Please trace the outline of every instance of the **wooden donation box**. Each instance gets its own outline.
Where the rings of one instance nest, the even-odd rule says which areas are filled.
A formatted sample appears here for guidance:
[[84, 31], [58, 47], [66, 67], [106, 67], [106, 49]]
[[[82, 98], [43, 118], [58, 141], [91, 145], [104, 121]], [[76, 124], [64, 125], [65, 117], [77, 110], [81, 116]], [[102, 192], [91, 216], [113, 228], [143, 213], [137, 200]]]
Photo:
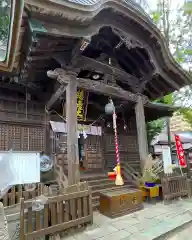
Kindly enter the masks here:
[[143, 208], [142, 199], [142, 191], [137, 189], [120, 188], [122, 189], [117, 189], [102, 191], [100, 194], [100, 213], [107, 216], [111, 218], [113, 218], [128, 214], [134, 212]]

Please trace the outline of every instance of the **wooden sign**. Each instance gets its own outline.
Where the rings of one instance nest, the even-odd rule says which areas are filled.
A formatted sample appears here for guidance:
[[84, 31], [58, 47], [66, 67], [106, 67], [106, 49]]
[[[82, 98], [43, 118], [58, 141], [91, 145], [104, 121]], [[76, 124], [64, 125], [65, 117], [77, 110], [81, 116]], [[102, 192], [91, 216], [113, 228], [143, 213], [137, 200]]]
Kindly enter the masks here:
[[184, 151], [180, 137], [181, 136], [175, 135], [175, 140], [177, 152], [178, 157], [179, 161], [179, 165], [182, 167], [186, 167], [187, 166], [185, 158]]
[[77, 118], [79, 121], [83, 121], [84, 119], [84, 92], [81, 88], [81, 90], [78, 90], [77, 93]]

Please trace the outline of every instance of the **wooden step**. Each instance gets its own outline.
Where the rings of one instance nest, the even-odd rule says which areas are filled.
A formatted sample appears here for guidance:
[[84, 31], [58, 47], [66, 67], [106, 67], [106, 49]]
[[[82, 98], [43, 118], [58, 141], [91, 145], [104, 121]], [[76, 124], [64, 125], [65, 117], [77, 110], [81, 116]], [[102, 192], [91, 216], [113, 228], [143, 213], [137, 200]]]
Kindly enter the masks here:
[[113, 182], [108, 178], [101, 178], [103, 179], [99, 179], [89, 180], [88, 182], [89, 186], [95, 186], [101, 184], [99, 185], [105, 184], [111, 182]]
[[89, 181], [87, 182], [95, 180], [107, 179], [107, 173], [102, 173], [102, 172], [100, 173], [94, 173], [90, 174], [92, 173], [87, 173], [81, 174], [80, 178], [82, 182], [83, 181]]

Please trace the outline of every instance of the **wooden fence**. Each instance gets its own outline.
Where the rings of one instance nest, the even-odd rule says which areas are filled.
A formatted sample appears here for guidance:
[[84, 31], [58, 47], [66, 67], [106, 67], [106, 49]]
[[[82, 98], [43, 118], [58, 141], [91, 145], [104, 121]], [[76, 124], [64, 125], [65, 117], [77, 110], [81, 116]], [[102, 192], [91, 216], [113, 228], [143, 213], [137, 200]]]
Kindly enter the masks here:
[[162, 186], [162, 188], [164, 200], [171, 200], [182, 197], [185, 197], [189, 195], [188, 182], [187, 176], [186, 174], [182, 175], [175, 175], [171, 174], [173, 175], [167, 175], [163, 176], [161, 180]]
[[65, 193], [56, 196], [48, 197], [45, 205], [43, 210], [39, 211], [32, 211], [32, 201], [24, 201], [24, 199], [21, 199], [20, 222], [20, 240], [37, 239], [47, 236], [56, 234], [70, 229], [74, 227], [79, 227], [80, 225], [84, 225], [88, 223], [92, 223], [93, 219], [92, 204], [92, 200], [91, 191], [87, 184], [88, 183], [80, 183], [80, 184], [72, 186], [66, 189], [65, 188]]
[[24, 189], [23, 185], [21, 185], [13, 186], [4, 196], [0, 201], [3, 203], [4, 207], [6, 207], [14, 205], [20, 203], [20, 199], [23, 198], [25, 199], [23, 200], [28, 200], [36, 197], [42, 194], [42, 193], [46, 193], [46, 195], [48, 195], [49, 189], [41, 183], [39, 183], [34, 190], [29, 192]]

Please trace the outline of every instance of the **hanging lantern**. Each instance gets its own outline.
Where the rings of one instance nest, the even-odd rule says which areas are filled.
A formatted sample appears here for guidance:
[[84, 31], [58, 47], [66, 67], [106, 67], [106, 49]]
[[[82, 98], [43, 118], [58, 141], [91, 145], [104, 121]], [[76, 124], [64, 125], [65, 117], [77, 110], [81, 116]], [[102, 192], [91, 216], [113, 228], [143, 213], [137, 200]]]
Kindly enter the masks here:
[[109, 115], [112, 115], [115, 111], [115, 107], [113, 103], [114, 102], [108, 102], [110, 103], [106, 104], [105, 109], [105, 113]]

